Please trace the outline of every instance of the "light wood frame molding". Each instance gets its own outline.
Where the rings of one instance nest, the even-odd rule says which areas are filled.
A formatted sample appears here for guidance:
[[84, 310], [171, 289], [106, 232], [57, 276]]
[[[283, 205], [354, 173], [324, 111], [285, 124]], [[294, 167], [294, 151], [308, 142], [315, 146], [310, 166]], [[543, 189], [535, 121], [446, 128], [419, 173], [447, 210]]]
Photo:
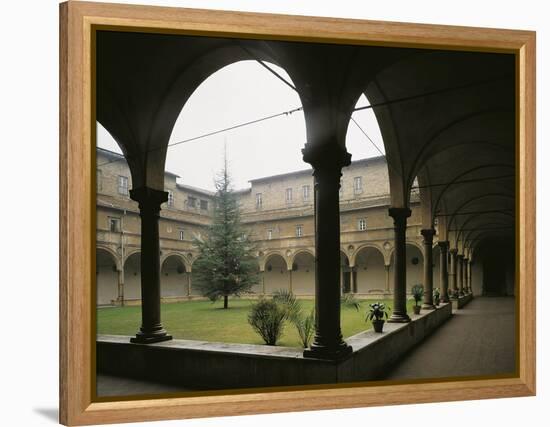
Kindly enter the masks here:
[[[535, 395], [535, 42], [535, 32], [525, 31], [293, 16], [69, 1], [60, 6], [60, 422], [67, 425], [77, 425], [267, 413], [490, 398]], [[183, 397], [102, 402], [92, 402], [94, 343], [92, 324], [95, 317], [91, 302], [95, 252], [95, 195], [93, 163], [95, 146], [91, 116], [94, 88], [91, 75], [91, 46], [93, 25], [119, 26], [150, 31], [312, 41], [468, 50], [515, 53], [516, 57], [517, 131], [516, 270], [519, 368], [517, 377], [452, 381], [411, 382], [407, 384], [379, 383], [349, 387], [339, 385], [325, 389], [276, 390]]]

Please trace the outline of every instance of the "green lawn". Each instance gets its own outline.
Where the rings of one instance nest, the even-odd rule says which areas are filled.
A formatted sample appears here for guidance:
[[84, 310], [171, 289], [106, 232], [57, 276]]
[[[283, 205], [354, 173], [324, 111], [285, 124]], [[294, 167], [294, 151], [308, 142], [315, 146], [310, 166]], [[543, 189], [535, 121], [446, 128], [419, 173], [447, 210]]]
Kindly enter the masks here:
[[[229, 300], [229, 309], [223, 310], [221, 302], [212, 303], [208, 301], [190, 301], [162, 304], [162, 321], [166, 329], [174, 338], [220, 342], [256, 344], [263, 344], [262, 340], [247, 322], [247, 317], [252, 300], [234, 298]], [[141, 321], [141, 307], [136, 306], [118, 307], [99, 308], [97, 312], [97, 326], [98, 334], [133, 335], [137, 332]], [[341, 317], [342, 332], [345, 338], [371, 328], [371, 323], [364, 320], [368, 305], [375, 300], [361, 300], [361, 307], [359, 312], [352, 308], [342, 308]], [[300, 343], [295, 327], [287, 321], [281, 340], [276, 345], [299, 347]], [[300, 300], [305, 313], [309, 313], [313, 306], [314, 300]], [[413, 300], [408, 300], [408, 311], [412, 312]], [[392, 301], [384, 300], [386, 304], [391, 307]]]

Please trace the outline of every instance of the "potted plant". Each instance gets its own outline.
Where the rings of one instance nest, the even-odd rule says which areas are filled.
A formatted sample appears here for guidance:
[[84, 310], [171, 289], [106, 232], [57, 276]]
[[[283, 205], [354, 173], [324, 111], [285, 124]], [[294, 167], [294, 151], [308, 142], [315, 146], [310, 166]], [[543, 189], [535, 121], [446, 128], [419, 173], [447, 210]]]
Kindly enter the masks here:
[[424, 290], [422, 285], [421, 284], [417, 284], [412, 287], [411, 292], [415, 302], [415, 304], [413, 307], [414, 314], [419, 314], [420, 312], [421, 307], [419, 304], [422, 299], [424, 295]]
[[440, 305], [440, 292], [438, 288], [435, 288], [433, 292], [433, 295], [434, 303], [437, 307], [438, 306]]
[[388, 318], [388, 312], [386, 311], [390, 309], [386, 307], [384, 303], [377, 302], [375, 303], [369, 304], [370, 308], [367, 314], [366, 321], [370, 320], [372, 322], [373, 326], [375, 332], [380, 333], [382, 332], [384, 321], [384, 317]]

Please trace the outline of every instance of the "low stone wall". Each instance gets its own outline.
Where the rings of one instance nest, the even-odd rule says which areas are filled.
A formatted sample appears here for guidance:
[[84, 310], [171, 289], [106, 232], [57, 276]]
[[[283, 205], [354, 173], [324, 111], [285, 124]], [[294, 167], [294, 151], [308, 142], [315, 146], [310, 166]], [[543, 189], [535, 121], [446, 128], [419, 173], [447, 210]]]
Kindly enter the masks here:
[[456, 309], [461, 309], [465, 306], [471, 301], [473, 300], [473, 296], [472, 294], [468, 294], [463, 296], [458, 297], [458, 299], [454, 299], [452, 300], [453, 308]]
[[337, 362], [304, 358], [301, 349], [296, 348], [238, 344], [231, 344], [184, 340], [175, 340], [147, 345], [131, 344], [126, 336], [99, 336], [97, 342], [97, 370], [101, 373], [179, 385], [194, 389], [221, 389], [319, 384], [374, 380], [383, 375], [384, 371], [452, 316], [452, 304], [441, 304], [438, 309], [412, 316], [412, 322], [404, 324], [385, 323], [382, 335], [371, 330], [350, 337], [346, 340], [353, 348], [353, 352], [347, 359]]

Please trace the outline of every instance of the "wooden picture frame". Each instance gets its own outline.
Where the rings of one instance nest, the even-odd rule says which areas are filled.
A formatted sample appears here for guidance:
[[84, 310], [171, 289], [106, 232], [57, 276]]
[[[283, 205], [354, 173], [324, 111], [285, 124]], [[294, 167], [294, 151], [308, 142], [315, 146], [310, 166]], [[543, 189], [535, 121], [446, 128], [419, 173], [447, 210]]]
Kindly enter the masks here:
[[[67, 425], [76, 425], [267, 413], [396, 404], [433, 402], [535, 395], [535, 61], [535, 32], [524, 31], [294, 16], [80, 2], [70, 1], [60, 5], [60, 316], [60, 422]], [[516, 127], [518, 146], [516, 154], [516, 185], [517, 305], [519, 370], [515, 378], [473, 379], [457, 381], [420, 381], [403, 384], [376, 383], [352, 387], [338, 386], [324, 389], [276, 390], [183, 397], [102, 402], [93, 401], [91, 392], [94, 379], [93, 360], [95, 349], [91, 326], [94, 318], [91, 302], [91, 284], [94, 279], [94, 212], [95, 196], [92, 158], [95, 148], [91, 123], [94, 87], [91, 76], [92, 29], [95, 25], [155, 29], [165, 32], [225, 36], [237, 35], [247, 37], [341, 43], [366, 43], [384, 46], [422, 47], [512, 53], [516, 55]]]

